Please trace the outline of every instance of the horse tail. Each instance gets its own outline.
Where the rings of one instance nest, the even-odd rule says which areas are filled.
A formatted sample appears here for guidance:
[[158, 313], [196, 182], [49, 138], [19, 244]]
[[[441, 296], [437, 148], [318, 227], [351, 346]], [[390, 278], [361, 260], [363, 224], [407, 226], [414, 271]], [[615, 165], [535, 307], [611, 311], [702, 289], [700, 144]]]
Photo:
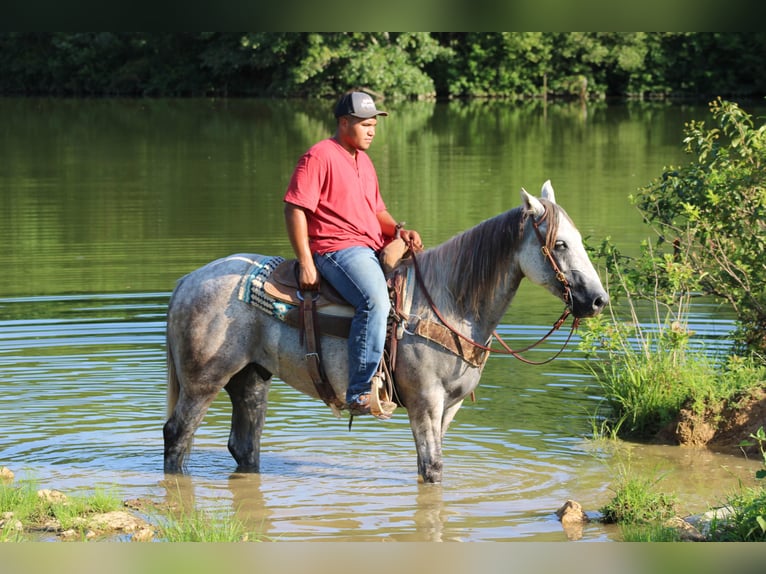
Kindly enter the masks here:
[[175, 362], [171, 347], [170, 342], [166, 341], [167, 382], [166, 395], [166, 409], [167, 417], [170, 418], [178, 401], [180, 389], [178, 377], [175, 366]]

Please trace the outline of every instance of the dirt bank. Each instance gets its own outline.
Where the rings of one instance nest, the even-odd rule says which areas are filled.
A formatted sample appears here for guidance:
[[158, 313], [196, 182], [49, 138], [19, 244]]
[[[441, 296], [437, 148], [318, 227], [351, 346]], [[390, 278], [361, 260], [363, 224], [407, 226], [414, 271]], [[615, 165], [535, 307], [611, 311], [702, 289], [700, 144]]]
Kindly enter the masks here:
[[[695, 414], [691, 408], [682, 408], [677, 418], [663, 429], [656, 437], [657, 442], [695, 447], [704, 447], [717, 452], [742, 455], [750, 457], [761, 457], [758, 445], [749, 436], [757, 432], [760, 427], [766, 427], [766, 388], [761, 388], [748, 394], [738, 396], [721, 405], [707, 408], [700, 414]], [[748, 446], [740, 446], [744, 440], [755, 444]]]

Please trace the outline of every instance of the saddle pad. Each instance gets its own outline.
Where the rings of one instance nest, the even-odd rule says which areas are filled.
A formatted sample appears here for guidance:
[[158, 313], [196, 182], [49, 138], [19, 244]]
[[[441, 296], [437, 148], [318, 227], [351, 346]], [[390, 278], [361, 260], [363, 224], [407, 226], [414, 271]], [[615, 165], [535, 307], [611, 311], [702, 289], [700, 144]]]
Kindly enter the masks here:
[[283, 321], [288, 313], [294, 306], [274, 299], [265, 293], [263, 287], [265, 282], [274, 270], [285, 260], [281, 256], [258, 256], [242, 278], [238, 296], [239, 300], [255, 306], [265, 312]]
[[[298, 308], [297, 299], [295, 304], [280, 297], [275, 297], [265, 286], [275, 284], [271, 280], [272, 273], [286, 260], [279, 256], [257, 256], [241, 280], [238, 296], [239, 300], [252, 305], [284, 322], [297, 326], [298, 322], [297, 313]], [[353, 308], [346, 304], [324, 304], [319, 308], [320, 318], [320, 325], [322, 325], [326, 315], [329, 322], [333, 317], [340, 321], [339, 326], [329, 328], [329, 333], [348, 337], [348, 325], [354, 313]]]

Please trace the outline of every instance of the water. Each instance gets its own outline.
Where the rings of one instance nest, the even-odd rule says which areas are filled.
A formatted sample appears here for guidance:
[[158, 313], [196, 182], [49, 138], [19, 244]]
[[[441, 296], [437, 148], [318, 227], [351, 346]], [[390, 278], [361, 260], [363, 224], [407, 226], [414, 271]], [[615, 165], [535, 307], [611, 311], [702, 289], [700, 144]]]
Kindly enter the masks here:
[[[0, 239], [6, 248], [0, 255], [0, 463], [51, 488], [84, 493], [101, 486], [117, 490], [123, 498], [181, 499], [204, 509], [232, 513], [268, 538], [283, 540], [567, 540], [554, 511], [571, 497], [592, 513], [608, 501], [618, 465], [629, 464], [631, 472], [661, 475], [663, 488], [679, 495], [688, 514], [719, 503], [738, 480], [751, 481], [758, 462], [689, 449], [628, 444], [616, 448], [589, 441], [593, 415], [601, 399], [573, 345], [555, 362], [536, 368], [499, 354], [490, 358], [474, 403], [466, 402], [446, 437], [444, 483], [439, 486], [418, 484], [413, 440], [402, 410], [389, 423], [358, 418], [351, 431], [324, 406], [275, 381], [264, 435], [261, 475], [238, 475], [226, 448], [230, 413], [227, 395], [218, 396], [196, 436], [187, 478], [164, 477], [161, 429], [165, 419], [164, 318], [175, 279], [212, 259], [238, 250], [290, 255], [281, 217], [281, 195], [296, 157], [330, 128], [321, 106], [287, 102], [232, 101], [0, 100]], [[700, 108], [554, 108], [405, 103], [384, 122], [372, 150], [390, 210], [420, 232], [427, 244], [437, 244], [472, 224], [517, 204], [520, 185], [535, 193], [544, 179], [552, 178], [559, 199], [586, 237], [614, 236], [625, 251], [646, 233], [625, 197], [660, 173], [663, 165], [683, 161], [679, 149], [682, 121], [705, 114]], [[533, 286], [525, 285], [498, 329], [511, 345], [523, 346], [542, 336], [561, 312], [560, 304]], [[732, 319], [715, 306], [695, 305], [692, 328], [709, 341], [724, 341]], [[582, 532], [585, 540], [614, 540], [617, 532], [593, 522]], [[547, 357], [561, 346], [567, 333], [558, 333], [531, 358]]]

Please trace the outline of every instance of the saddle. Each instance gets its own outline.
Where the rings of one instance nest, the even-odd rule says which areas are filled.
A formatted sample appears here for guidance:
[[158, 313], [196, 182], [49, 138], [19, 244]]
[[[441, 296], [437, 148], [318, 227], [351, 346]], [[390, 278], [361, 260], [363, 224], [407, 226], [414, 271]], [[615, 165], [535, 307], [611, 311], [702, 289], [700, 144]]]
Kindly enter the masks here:
[[[284, 321], [297, 328], [301, 325], [301, 315], [305, 297], [301, 294], [298, 279], [298, 263], [296, 259], [288, 259], [279, 264], [264, 282], [263, 287], [265, 293], [274, 299], [295, 307], [287, 312]], [[317, 326], [322, 333], [343, 338], [348, 338], [354, 308], [328, 282], [322, 282], [318, 293], [312, 294], [318, 317]], [[403, 240], [395, 239], [384, 247], [379, 256], [384, 272], [389, 279], [393, 272], [407, 255], [408, 249]]]
[[[264, 282], [263, 288], [265, 293], [276, 300], [286, 303], [292, 307], [285, 315], [284, 321], [294, 327], [300, 327], [302, 323], [302, 316], [305, 298], [300, 289], [297, 276], [298, 268], [298, 262], [295, 258], [281, 262]], [[350, 326], [354, 313], [353, 307], [327, 282], [322, 282], [319, 292], [308, 295], [312, 300], [316, 309], [318, 320], [316, 327], [323, 333], [343, 338], [348, 338]]]
[[[338, 417], [345, 404], [335, 393], [325, 374], [321, 358], [320, 335], [325, 334], [348, 339], [354, 308], [328, 283], [322, 281], [319, 292], [301, 292], [298, 279], [298, 260], [290, 259], [279, 264], [264, 282], [263, 289], [267, 295], [290, 306], [284, 317], [285, 322], [299, 329], [307, 350], [306, 356], [308, 369], [318, 394]], [[391, 400], [394, 394], [393, 389], [392, 365], [395, 360], [395, 340], [390, 334], [394, 331], [389, 327], [385, 353], [378, 372], [373, 379], [371, 399], [371, 413], [379, 418], [389, 418], [396, 405]], [[382, 267], [387, 276], [391, 275], [407, 252], [407, 247], [402, 239], [397, 238], [382, 250], [380, 257]], [[389, 287], [393, 283], [389, 276]]]

